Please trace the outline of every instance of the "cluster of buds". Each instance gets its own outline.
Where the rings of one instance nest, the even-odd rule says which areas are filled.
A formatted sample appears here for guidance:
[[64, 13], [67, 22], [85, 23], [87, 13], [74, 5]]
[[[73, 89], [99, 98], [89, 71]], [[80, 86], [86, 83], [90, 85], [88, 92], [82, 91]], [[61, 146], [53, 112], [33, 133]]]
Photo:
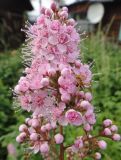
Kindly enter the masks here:
[[93, 136], [87, 132], [86, 133], [85, 135], [78, 137], [77, 138], [74, 143], [73, 145], [67, 147], [66, 150], [67, 154], [67, 158], [70, 160], [73, 160], [73, 157], [84, 158], [89, 157], [87, 156], [91, 157], [96, 160], [100, 160], [101, 158], [101, 153], [99, 152], [95, 152], [98, 150], [105, 150], [107, 147], [107, 143], [103, 140], [99, 140], [100, 137], [105, 137], [110, 138], [115, 141], [120, 141], [121, 139], [121, 137], [118, 133], [117, 135], [118, 127], [115, 125], [111, 123], [113, 122], [109, 119], [105, 119], [107, 120], [104, 120], [103, 125], [103, 131], [96, 136]]
[[118, 129], [119, 128], [115, 125], [113, 123], [110, 119], [106, 119], [103, 123], [103, 128], [102, 135], [107, 137], [110, 138], [115, 141], [119, 141], [121, 138], [121, 136], [117, 133]]
[[[96, 117], [93, 105], [91, 104], [92, 96], [90, 89], [92, 81], [92, 73], [89, 65], [83, 64], [79, 58], [80, 51], [78, 47], [80, 41], [80, 37], [75, 27], [76, 23], [73, 19], [68, 19], [68, 9], [65, 7], [59, 10], [55, 3], [52, 3], [51, 9], [42, 8], [40, 17], [39, 17], [34, 25], [29, 25], [26, 31], [27, 35], [27, 42], [26, 46], [23, 50], [23, 56], [27, 66], [25, 69], [25, 76], [21, 77], [14, 90], [16, 102], [25, 110], [32, 113], [32, 117], [26, 119], [25, 124], [22, 124], [19, 129], [20, 133], [15, 140], [20, 143], [28, 143], [30, 149], [35, 153], [40, 152], [46, 160], [58, 154], [53, 146], [57, 144], [60, 145], [60, 151], [59, 158], [56, 157], [56, 159], [64, 160], [64, 152], [66, 151], [69, 160], [73, 159], [75, 155], [83, 158], [88, 157], [92, 157], [95, 159], [101, 159], [101, 154], [96, 149], [106, 149], [106, 142], [102, 140], [98, 140], [99, 136], [111, 138], [112, 140], [119, 141], [121, 136], [117, 132], [117, 127], [109, 120], [104, 120], [104, 129], [98, 137], [96, 136], [92, 136], [90, 132], [93, 130], [93, 127], [96, 122]], [[63, 128], [68, 125], [77, 126], [81, 126], [85, 134], [77, 138], [72, 146], [64, 146], [64, 141]]]
[[[16, 141], [19, 143], [26, 143], [30, 145], [29, 150], [33, 152], [35, 154], [39, 152], [41, 153], [44, 158], [47, 158], [50, 152], [50, 144], [52, 145], [59, 144], [63, 143], [64, 139], [63, 135], [59, 134], [61, 133], [56, 133], [55, 131], [57, 127], [55, 123], [45, 123], [45, 121], [43, 125], [43, 120], [41, 116], [34, 116], [31, 118], [26, 118], [25, 123], [20, 125], [19, 130], [20, 134], [16, 137]], [[52, 132], [54, 133], [53, 138], [52, 140], [51, 136]]]

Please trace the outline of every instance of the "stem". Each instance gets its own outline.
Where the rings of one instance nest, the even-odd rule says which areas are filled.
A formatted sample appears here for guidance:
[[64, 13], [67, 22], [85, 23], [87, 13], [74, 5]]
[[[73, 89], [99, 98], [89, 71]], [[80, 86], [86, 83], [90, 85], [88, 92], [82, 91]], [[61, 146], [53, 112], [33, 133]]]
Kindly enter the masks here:
[[[64, 160], [64, 147], [62, 142], [60, 145], [60, 155], [59, 160]], [[63, 128], [64, 127], [60, 126], [60, 134], [64, 135], [63, 134]]]

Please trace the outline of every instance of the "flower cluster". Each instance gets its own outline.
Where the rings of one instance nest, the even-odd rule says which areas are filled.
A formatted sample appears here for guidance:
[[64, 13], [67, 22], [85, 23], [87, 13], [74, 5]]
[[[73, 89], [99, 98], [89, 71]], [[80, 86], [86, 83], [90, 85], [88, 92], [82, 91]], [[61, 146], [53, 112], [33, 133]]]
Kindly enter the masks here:
[[[68, 19], [68, 9], [65, 7], [59, 10], [55, 3], [52, 3], [51, 9], [42, 8], [41, 12], [41, 16], [37, 20], [37, 22], [33, 25], [29, 25], [26, 31], [27, 34], [26, 47], [23, 51], [23, 56], [27, 65], [25, 69], [25, 76], [21, 77], [18, 83], [14, 88], [14, 92], [16, 96], [16, 102], [25, 110], [32, 113], [31, 118], [27, 118], [24, 125], [23, 123], [19, 128], [20, 133], [15, 140], [20, 143], [27, 142], [33, 152], [36, 153], [40, 152], [43, 155], [44, 159], [48, 159], [48, 157], [56, 155], [55, 150], [51, 151], [54, 144], [60, 144], [60, 160], [64, 160], [64, 151], [66, 151], [68, 159], [73, 159], [73, 155], [77, 155], [82, 158], [89, 156], [93, 157], [95, 159], [100, 159], [102, 155], [98, 152], [95, 152], [95, 154], [89, 153], [94, 150], [92, 149], [97, 150], [94, 148], [106, 149], [106, 142], [102, 140], [98, 141], [98, 136], [92, 136], [90, 132], [92, 131], [93, 127], [96, 122], [96, 118], [93, 105], [91, 103], [92, 99], [92, 95], [89, 91], [92, 81], [92, 73], [89, 65], [83, 63], [78, 59], [80, 51], [78, 47], [80, 41], [80, 37], [78, 33], [75, 28], [76, 22], [72, 19]], [[81, 126], [85, 132], [84, 136], [77, 137], [74, 143], [70, 146], [64, 146], [63, 143], [64, 139], [63, 132], [63, 127], [68, 125], [77, 126]], [[113, 139], [111, 140], [120, 141], [120, 136], [117, 132], [117, 126], [112, 124], [112, 120], [104, 120], [103, 130], [100, 135], [106, 137]]]

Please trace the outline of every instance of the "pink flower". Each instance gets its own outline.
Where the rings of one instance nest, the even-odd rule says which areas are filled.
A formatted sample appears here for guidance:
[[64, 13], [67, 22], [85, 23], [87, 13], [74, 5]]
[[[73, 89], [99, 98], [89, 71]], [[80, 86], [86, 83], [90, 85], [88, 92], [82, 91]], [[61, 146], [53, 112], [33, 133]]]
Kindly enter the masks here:
[[21, 92], [25, 92], [29, 89], [29, 85], [30, 86], [28, 81], [26, 80], [21, 80], [19, 84], [19, 89]]
[[60, 42], [62, 44], [67, 42], [68, 41], [68, 37], [65, 33], [61, 33], [58, 37], [59, 44]]
[[56, 144], [59, 144], [63, 143], [64, 138], [63, 135], [62, 135], [59, 133], [54, 136], [54, 137]]
[[53, 21], [50, 27], [52, 32], [55, 33], [53, 32], [57, 33], [59, 31], [60, 27], [61, 24], [60, 24], [59, 20], [53, 20]]
[[65, 115], [65, 117], [66, 117], [68, 122], [73, 125], [78, 126], [79, 126], [83, 123], [82, 116], [80, 113], [81, 112], [78, 112], [72, 109], [71, 109], [67, 111]]

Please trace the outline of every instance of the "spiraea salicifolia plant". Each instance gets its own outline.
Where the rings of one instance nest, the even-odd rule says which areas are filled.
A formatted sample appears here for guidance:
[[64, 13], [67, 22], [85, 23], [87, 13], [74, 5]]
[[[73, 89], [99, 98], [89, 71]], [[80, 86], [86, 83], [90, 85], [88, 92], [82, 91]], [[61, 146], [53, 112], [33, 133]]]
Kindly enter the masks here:
[[[34, 25], [27, 25], [26, 33], [27, 35], [26, 46], [23, 50], [23, 56], [27, 67], [25, 69], [25, 76], [21, 77], [14, 90], [16, 103], [20, 105], [22, 109], [31, 113], [31, 117], [26, 119], [24, 124], [21, 124], [19, 128], [20, 133], [15, 140], [20, 143], [26, 143], [30, 152], [34, 154], [40, 153], [45, 160], [62, 160], [66, 159], [71, 160], [76, 159], [84, 159], [88, 157], [98, 160], [101, 159], [101, 155], [100, 151], [106, 149], [107, 143], [100, 137], [106, 137], [115, 141], [119, 141], [121, 136], [117, 133], [118, 129], [116, 125], [109, 119], [105, 119], [98, 135], [92, 135], [93, 127], [96, 122], [96, 117], [93, 105], [91, 104], [92, 98], [92, 94], [89, 92], [92, 84], [92, 73], [89, 65], [85, 64], [79, 59], [80, 51], [78, 47], [80, 40], [79, 34], [75, 28], [76, 22], [72, 19], [68, 19], [68, 9], [65, 7], [59, 10], [55, 3], [52, 2], [51, 9], [41, 8], [41, 16], [39, 17]], [[68, 125], [80, 127], [82, 128], [84, 134], [77, 137], [71, 145], [66, 145], [63, 131]]]

